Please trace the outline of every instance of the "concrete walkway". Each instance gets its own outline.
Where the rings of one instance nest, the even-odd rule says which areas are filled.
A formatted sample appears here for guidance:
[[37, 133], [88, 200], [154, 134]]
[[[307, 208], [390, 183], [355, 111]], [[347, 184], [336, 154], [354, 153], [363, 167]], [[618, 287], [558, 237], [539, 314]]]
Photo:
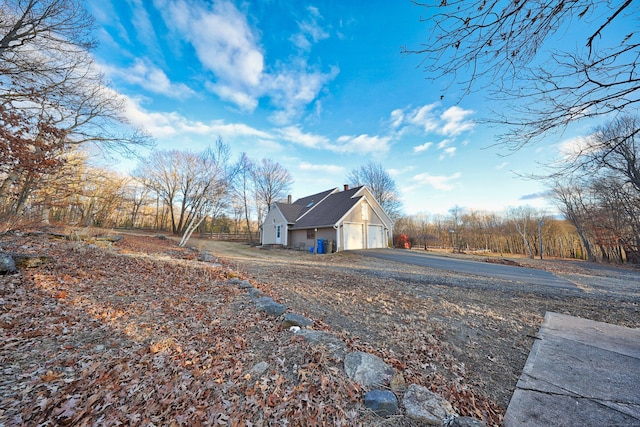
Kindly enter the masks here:
[[548, 312], [532, 348], [505, 415], [504, 425], [508, 427], [519, 426], [640, 426], [640, 329], [634, 329]]

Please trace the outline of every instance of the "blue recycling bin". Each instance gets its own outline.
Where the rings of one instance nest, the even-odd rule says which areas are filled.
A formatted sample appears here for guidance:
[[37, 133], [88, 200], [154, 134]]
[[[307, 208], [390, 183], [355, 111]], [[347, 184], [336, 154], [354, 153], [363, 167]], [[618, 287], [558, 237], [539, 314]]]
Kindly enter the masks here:
[[320, 254], [325, 253], [324, 250], [324, 239], [318, 239], [317, 242], [318, 251], [316, 252]]

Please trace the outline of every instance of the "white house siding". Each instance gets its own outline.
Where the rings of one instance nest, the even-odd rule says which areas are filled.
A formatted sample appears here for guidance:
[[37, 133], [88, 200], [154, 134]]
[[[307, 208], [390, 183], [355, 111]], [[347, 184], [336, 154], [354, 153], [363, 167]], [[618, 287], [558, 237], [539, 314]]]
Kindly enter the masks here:
[[[286, 246], [288, 244], [287, 239], [287, 225], [279, 210], [275, 209], [271, 209], [262, 227], [261, 242], [263, 245], [274, 244], [281, 244]], [[281, 237], [280, 242], [277, 241], [277, 225], [281, 225]]]

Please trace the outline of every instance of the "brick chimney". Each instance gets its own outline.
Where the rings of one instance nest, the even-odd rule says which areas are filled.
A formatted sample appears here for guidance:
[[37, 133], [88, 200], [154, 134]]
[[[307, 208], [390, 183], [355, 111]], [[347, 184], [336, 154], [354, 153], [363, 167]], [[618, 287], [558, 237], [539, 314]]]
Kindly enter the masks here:
[[287, 202], [288, 204], [292, 204], [292, 195], [288, 195], [287, 198]]
[[349, 189], [349, 184], [344, 184], [344, 191], [348, 191]]

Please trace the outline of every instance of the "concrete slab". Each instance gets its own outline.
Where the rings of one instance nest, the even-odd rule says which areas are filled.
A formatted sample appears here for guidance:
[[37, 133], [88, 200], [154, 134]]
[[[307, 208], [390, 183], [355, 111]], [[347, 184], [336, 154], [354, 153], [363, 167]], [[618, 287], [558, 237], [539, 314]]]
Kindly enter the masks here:
[[507, 410], [504, 421], [504, 426], [640, 426], [640, 329], [633, 329], [556, 313], [548, 312], [532, 348]]

